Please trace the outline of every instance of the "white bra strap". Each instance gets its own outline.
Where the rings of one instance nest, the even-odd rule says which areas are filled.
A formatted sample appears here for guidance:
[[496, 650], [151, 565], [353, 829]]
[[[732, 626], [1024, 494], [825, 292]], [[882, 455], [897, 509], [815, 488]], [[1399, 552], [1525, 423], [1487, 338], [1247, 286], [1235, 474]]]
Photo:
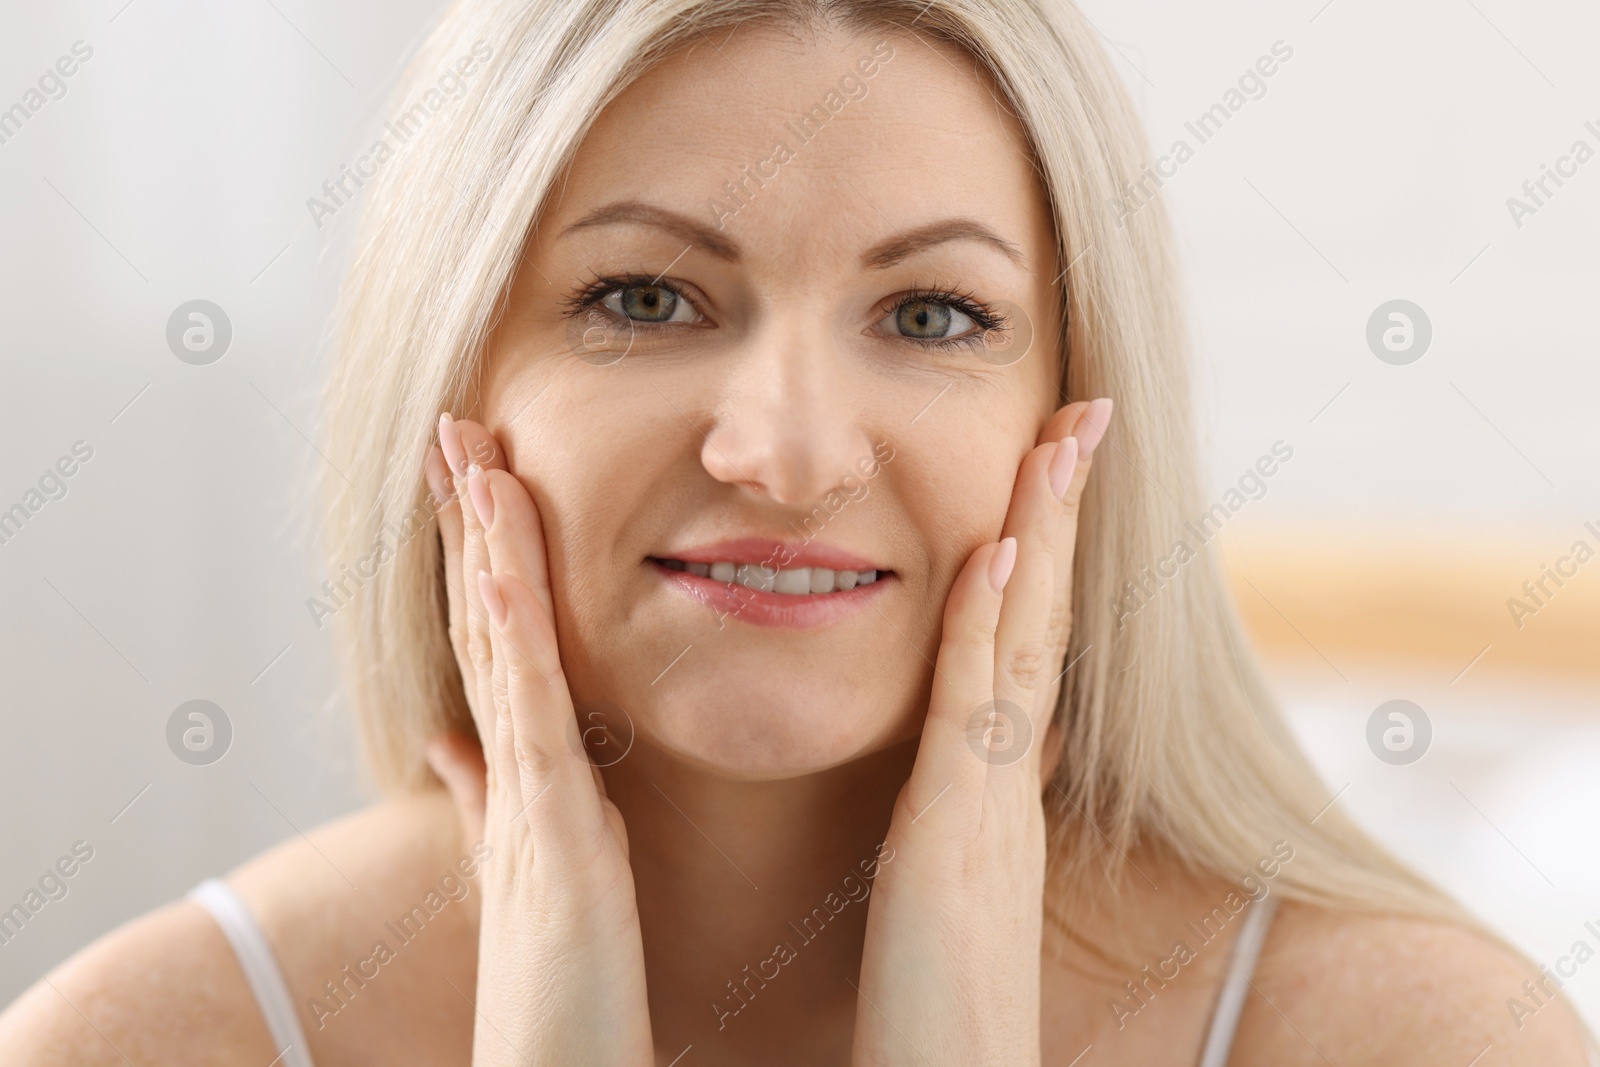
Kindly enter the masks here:
[[187, 894], [188, 898], [202, 905], [214, 918], [233, 948], [269, 1031], [278, 1057], [273, 1067], [313, 1067], [305, 1037], [277, 962], [256, 920], [237, 893], [221, 879], [211, 878], [202, 882]]
[[1228, 971], [1222, 986], [1198, 1067], [1225, 1067], [1232, 1045], [1238, 1020], [1245, 1001], [1251, 975], [1278, 903], [1277, 895], [1268, 895], [1252, 905], [1237, 935]]

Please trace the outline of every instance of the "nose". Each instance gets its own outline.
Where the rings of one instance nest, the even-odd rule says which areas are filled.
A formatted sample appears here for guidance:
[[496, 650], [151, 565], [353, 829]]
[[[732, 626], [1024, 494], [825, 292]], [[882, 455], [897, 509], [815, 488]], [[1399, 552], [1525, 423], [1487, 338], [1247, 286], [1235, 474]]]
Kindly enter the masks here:
[[873, 454], [871, 438], [862, 424], [866, 383], [818, 322], [802, 323], [798, 315], [774, 317], [752, 336], [749, 348], [738, 360], [728, 364], [716, 417], [701, 449], [702, 465], [715, 478], [781, 504], [811, 505], [851, 475], [859, 476], [858, 463]]

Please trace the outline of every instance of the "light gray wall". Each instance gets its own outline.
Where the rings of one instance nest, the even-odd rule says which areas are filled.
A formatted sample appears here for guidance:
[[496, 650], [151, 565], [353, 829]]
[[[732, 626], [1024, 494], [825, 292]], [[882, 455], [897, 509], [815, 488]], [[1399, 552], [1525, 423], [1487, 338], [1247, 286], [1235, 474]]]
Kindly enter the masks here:
[[[93, 54], [0, 151], [0, 313], [6, 417], [0, 428], [0, 509], [12, 506], [79, 440], [94, 454], [0, 552], [0, 907], [10, 907], [79, 839], [95, 850], [62, 899], [48, 904], [0, 954], [0, 1003], [93, 937], [274, 843], [360, 804], [349, 729], [329, 702], [331, 651], [303, 603], [323, 577], [302, 533], [306, 481], [313, 463], [315, 352], [329, 310], [347, 213], [318, 232], [304, 204], [351, 154], [359, 124], [375, 113], [400, 57], [437, 5], [429, 0], [327, 5], [290, 1], [240, 3], [114, 2], [8, 6], [0, 21], [0, 107], [9, 107], [79, 40]], [[165, 725], [176, 707], [195, 698], [215, 702], [235, 731], [226, 756], [210, 766], [187, 766], [169, 752]], [[206, 366], [180, 362], [166, 342], [168, 316], [194, 298], [223, 307], [234, 332], [224, 357]]]
[[[348, 729], [330, 697], [329, 647], [304, 605], [323, 576], [303, 541], [305, 476], [314, 463], [316, 356], [350, 215], [317, 230], [304, 203], [362, 145], [400, 58], [437, 5], [431, 1], [106, 2], [12, 5], [0, 18], [0, 108], [10, 107], [78, 40], [94, 54], [0, 151], [0, 338], [6, 418], [0, 428], [0, 509], [12, 506], [80, 439], [94, 455], [0, 552], [0, 907], [16, 901], [79, 839], [95, 856], [0, 954], [0, 1004], [90, 939], [275, 842], [361, 804]], [[1278, 39], [1295, 53], [1163, 189], [1181, 235], [1196, 326], [1207, 456], [1218, 492], [1280, 437], [1297, 451], [1249, 520], [1424, 522], [1468, 532], [1500, 525], [1562, 532], [1600, 516], [1600, 456], [1592, 437], [1600, 376], [1595, 319], [1598, 159], [1518, 229], [1504, 202], [1580, 136], [1600, 148], [1600, 96], [1592, 53], [1600, 16], [1582, 4], [1296, 2], [1087, 4], [1146, 114], [1151, 143], [1166, 151]], [[1380, 363], [1363, 340], [1371, 310], [1398, 296], [1423, 306], [1435, 326], [1430, 353], [1407, 368]], [[168, 717], [190, 699], [210, 700], [226, 711], [235, 735], [221, 762], [191, 767], [168, 751]], [[165, 338], [173, 309], [196, 298], [222, 306], [234, 330], [226, 356], [205, 367], [179, 361]], [[1301, 727], [1334, 778], [1349, 753], [1318, 704]], [[1546, 758], [1533, 737], [1520, 753]]]

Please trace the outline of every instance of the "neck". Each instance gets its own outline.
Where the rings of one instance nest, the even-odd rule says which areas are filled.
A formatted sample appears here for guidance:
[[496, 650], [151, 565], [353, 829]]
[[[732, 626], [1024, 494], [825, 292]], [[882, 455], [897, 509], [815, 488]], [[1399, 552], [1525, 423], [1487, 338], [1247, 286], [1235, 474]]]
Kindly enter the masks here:
[[616, 765], [603, 770], [608, 795], [624, 815], [640, 917], [657, 1047], [675, 1051], [693, 1043], [696, 1063], [768, 1061], [774, 1048], [792, 1050], [796, 1063], [847, 1059], [872, 872], [900, 789], [908, 777], [917, 746], [912, 742], [825, 772], [778, 781], [737, 781], [715, 775], [642, 744]]

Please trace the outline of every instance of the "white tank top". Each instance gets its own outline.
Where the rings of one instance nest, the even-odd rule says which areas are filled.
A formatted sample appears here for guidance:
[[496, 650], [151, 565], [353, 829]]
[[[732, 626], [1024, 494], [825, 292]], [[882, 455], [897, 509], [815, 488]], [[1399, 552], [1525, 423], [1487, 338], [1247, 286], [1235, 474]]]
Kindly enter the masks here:
[[[210, 911], [233, 948], [279, 1055], [272, 1067], [313, 1067], [308, 1046], [293, 1003], [274, 956], [254, 918], [239, 896], [223, 880], [212, 878], [201, 883], [187, 895]], [[1228, 971], [1219, 994], [1197, 1067], [1225, 1067], [1253, 970], [1277, 903], [1277, 896], [1269, 896], [1250, 909], [1235, 940]]]

